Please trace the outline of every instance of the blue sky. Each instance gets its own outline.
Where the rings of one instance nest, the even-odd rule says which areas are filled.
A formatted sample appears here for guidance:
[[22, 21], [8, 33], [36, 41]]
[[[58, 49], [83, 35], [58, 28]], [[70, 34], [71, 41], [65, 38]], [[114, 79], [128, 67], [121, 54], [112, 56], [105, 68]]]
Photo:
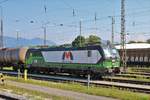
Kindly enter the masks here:
[[[104, 40], [110, 40], [111, 34], [111, 19], [107, 16], [115, 16], [115, 41], [120, 41], [120, 1], [122, 0], [8, 0], [8, 1], [1, 4], [3, 8], [4, 26], [4, 35], [7, 36], [16, 37], [16, 31], [20, 32], [20, 37], [29, 38], [43, 38], [43, 30], [42, 25], [43, 27], [44, 23], [49, 23], [45, 26], [47, 27], [47, 39], [56, 42], [57, 44], [70, 43], [78, 34], [79, 36], [79, 22], [81, 19], [82, 23], [82, 35], [86, 37], [92, 34], [96, 35], [100, 37]], [[127, 36], [127, 40], [145, 40], [149, 38], [150, 30], [150, 0], [126, 0], [126, 32], [130, 34]], [[97, 14], [97, 18], [96, 25], [94, 21], [94, 16], [95, 12]], [[47, 11], [45, 14], [44, 10], [44, 5], [46, 5]], [[75, 16], [73, 16], [73, 15], [73, 10], [74, 8]], [[30, 23], [30, 21], [32, 21], [35, 23]]]

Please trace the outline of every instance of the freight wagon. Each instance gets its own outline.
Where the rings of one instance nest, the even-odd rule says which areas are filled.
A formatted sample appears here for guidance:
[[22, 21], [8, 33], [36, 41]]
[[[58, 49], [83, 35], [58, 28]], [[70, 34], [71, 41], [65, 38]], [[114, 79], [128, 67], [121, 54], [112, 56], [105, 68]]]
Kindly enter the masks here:
[[[137, 66], [141, 67], [144, 66], [150, 66], [150, 44], [144, 43], [135, 43], [131, 44], [126, 44], [126, 58], [127, 66], [134, 66], [132, 67]], [[116, 46], [116, 47], [118, 50], [121, 56], [122, 51], [121, 53], [121, 49], [120, 46]]]

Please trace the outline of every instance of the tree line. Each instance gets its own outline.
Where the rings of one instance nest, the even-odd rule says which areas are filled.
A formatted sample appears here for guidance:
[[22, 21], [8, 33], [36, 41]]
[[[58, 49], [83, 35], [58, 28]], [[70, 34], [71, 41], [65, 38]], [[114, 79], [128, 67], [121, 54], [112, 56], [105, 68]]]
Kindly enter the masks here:
[[[95, 35], [90, 35], [90, 36], [86, 38], [83, 36], [79, 35], [71, 42], [73, 43], [67, 44], [63, 44], [59, 46], [62, 47], [82, 47], [90, 45], [94, 45], [101, 44], [101, 38]], [[128, 44], [135, 43], [150, 43], [150, 39], [149, 39], [147, 40], [145, 41], [147, 42], [139, 41], [134, 41], [132, 40], [128, 42]]]
[[149, 43], [150, 45], [150, 39], [147, 39], [145, 42], [141, 41], [134, 41], [132, 40], [128, 42], [128, 44], [135, 43]]
[[90, 35], [90, 36], [86, 38], [83, 36], [80, 35], [78, 36], [73, 40], [71, 44], [64, 44], [59, 46], [62, 47], [71, 47], [69, 46], [76, 47], [82, 47], [86, 46], [91, 45], [101, 44], [101, 38], [95, 35]]

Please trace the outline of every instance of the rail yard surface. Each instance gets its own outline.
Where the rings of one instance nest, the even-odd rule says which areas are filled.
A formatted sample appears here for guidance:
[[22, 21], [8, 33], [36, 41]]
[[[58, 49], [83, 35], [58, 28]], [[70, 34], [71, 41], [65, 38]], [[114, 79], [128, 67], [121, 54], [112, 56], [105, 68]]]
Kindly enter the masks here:
[[111, 98], [98, 96], [90, 95], [82, 93], [78, 93], [76, 92], [63, 90], [59, 89], [46, 87], [37, 85], [29, 84], [25, 83], [21, 83], [12, 81], [7, 81], [7, 84], [10, 85], [16, 86], [22, 88], [28, 89], [30, 90], [34, 90], [50, 94], [60, 96], [64, 96], [77, 100], [116, 100], [118, 99], [113, 99]]
[[[85, 97], [94, 98], [99, 98], [99, 96], [102, 98], [104, 98], [99, 95], [101, 95], [107, 96], [111, 97], [126, 100], [133, 100], [134, 94], [136, 98], [135, 100], [139, 100], [138, 98], [140, 98], [140, 100], [149, 100], [148, 98], [150, 98], [148, 95], [150, 90], [150, 87], [147, 85], [139, 85], [131, 83], [126, 83], [103, 81], [96, 80], [90, 81], [90, 86], [88, 90], [87, 87], [88, 86], [83, 87], [87, 82], [87, 80], [78, 78], [73, 78], [66, 76], [53, 76], [47, 75], [49, 76], [37, 75], [32, 75], [32, 78], [30, 75], [30, 78], [36, 79], [35, 81], [33, 80], [25, 81], [21, 79], [21, 80], [14, 77], [7, 77], [6, 75], [7, 83], [10, 85], [16, 86], [22, 88], [26, 88], [30, 90], [37, 90], [45, 93], [47, 91], [53, 91], [54, 89], [54, 93], [50, 92], [54, 95], [55, 95], [63, 96], [64, 93], [68, 98], [68, 96], [72, 98], [73, 99], [88, 99]], [[80, 86], [76, 85], [75, 86], [76, 82], [83, 83], [85, 84], [78, 85]], [[103, 87], [109, 88], [108, 89], [102, 88], [98, 88], [102, 86]], [[97, 86], [93, 89], [92, 90], [93, 86], [91, 85], [95, 85]], [[128, 97], [121, 97], [124, 95], [128, 95]], [[143, 93], [145, 94], [138, 94], [139, 92]], [[45, 82], [39, 80], [43, 80], [44, 78]], [[51, 83], [51, 81], [54, 81], [54, 83]], [[67, 84], [68, 82], [70, 83], [71, 81], [71, 84]], [[70, 94], [66, 92], [70, 92], [72, 94]], [[85, 93], [87, 93], [91, 95], [84, 94]], [[98, 96], [91, 96], [93, 95], [98, 95]], [[72, 87], [73, 83], [75, 85]], [[103, 90], [104, 94], [100, 92], [102, 92]], [[119, 98], [119, 95], [123, 95], [121, 96]], [[82, 88], [79, 88], [79, 86], [82, 87]], [[133, 91], [134, 92], [129, 92], [129, 91]], [[111, 98], [106, 98], [109, 99], [113, 99]], [[64, 84], [64, 86], [62, 85], [60, 84]], [[17, 82], [21, 82], [22, 83], [19, 83]], [[29, 88], [30, 86], [31, 85], [31, 88]], [[72, 97], [75, 96], [76, 98]], [[33, 84], [34, 87], [32, 87]], [[77, 93], [78, 91], [79, 93], [79, 94]], [[71, 92], [74, 91], [76, 92]], [[78, 97], [81, 96], [80, 98]], [[65, 85], [66, 83], [66, 87]], [[45, 89], [46, 87], [46, 91]], [[97, 90], [97, 94], [96, 92]], [[59, 94], [63, 94], [61, 95]], [[75, 89], [76, 88], [78, 89]], [[41, 90], [38, 90], [39, 89]], [[60, 89], [62, 90], [59, 90]], [[82, 90], [83, 89], [83, 92]], [[56, 91], [56, 94], [55, 93]], [[83, 94], [83, 97], [82, 95]], [[118, 95], [115, 95], [116, 94]], [[90, 96], [92, 97], [89, 97]]]

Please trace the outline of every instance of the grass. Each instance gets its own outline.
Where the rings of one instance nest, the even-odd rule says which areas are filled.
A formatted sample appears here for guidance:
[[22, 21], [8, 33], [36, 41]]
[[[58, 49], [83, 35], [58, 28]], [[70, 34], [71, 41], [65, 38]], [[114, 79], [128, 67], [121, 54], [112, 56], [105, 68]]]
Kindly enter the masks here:
[[50, 100], [48, 99], [55, 100], [72, 100], [69, 98], [58, 96], [56, 96], [44, 93], [37, 91], [30, 90], [22, 88], [18, 88], [18, 87], [5, 84], [6, 85], [0, 85], [0, 90], [3, 91], [11, 91], [11, 93], [12, 93], [25, 96], [26, 97], [31, 100], [31, 99], [34, 100], [40, 100], [47, 99]]
[[7, 77], [9, 76], [5, 77], [9, 80], [11, 80], [19, 82], [34, 84], [42, 86], [44, 86], [48, 87], [61, 89], [74, 91], [88, 94], [102, 96], [111, 97], [123, 100], [150, 100], [150, 95], [148, 94], [141, 93], [137, 93], [126, 90], [120, 90], [116, 88], [113, 87], [111, 88], [97, 87], [92, 85], [92, 87], [91, 85], [89, 89], [88, 90], [87, 86], [82, 85], [78, 83], [63, 83], [43, 81], [39, 80], [29, 79], [26, 81], [25, 81], [22, 79], [18, 79], [15, 77]]

